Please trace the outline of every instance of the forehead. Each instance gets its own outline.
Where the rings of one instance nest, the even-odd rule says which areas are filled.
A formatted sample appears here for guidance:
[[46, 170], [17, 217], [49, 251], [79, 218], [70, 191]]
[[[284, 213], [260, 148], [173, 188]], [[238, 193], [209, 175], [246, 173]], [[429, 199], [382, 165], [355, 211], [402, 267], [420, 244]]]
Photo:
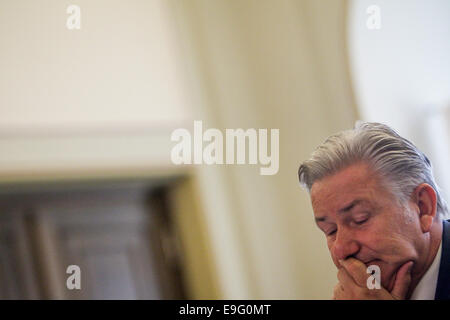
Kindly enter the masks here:
[[322, 213], [336, 212], [355, 200], [363, 200], [366, 202], [374, 202], [380, 195], [379, 191], [382, 189], [380, 185], [380, 179], [367, 164], [360, 164], [355, 164], [343, 169], [332, 175], [315, 182], [312, 186], [311, 191], [311, 199], [315, 215], [316, 214]]

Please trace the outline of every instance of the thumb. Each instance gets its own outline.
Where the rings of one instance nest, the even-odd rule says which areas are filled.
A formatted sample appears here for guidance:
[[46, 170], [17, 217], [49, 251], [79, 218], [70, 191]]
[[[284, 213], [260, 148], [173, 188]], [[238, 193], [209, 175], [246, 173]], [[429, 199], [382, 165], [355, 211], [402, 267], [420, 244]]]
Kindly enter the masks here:
[[390, 292], [392, 296], [396, 299], [401, 300], [405, 299], [408, 292], [411, 281], [411, 273], [412, 267], [414, 263], [411, 261], [407, 263], [406, 263], [401, 267], [397, 273], [396, 278], [393, 289]]

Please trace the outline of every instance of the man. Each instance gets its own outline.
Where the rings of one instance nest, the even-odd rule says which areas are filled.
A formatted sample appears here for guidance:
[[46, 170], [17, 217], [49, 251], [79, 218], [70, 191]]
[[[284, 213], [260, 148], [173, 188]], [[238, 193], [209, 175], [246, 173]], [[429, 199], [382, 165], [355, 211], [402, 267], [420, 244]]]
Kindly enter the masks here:
[[[299, 167], [299, 181], [310, 193], [316, 223], [325, 235], [332, 259], [338, 270], [338, 283], [334, 290], [333, 299], [450, 299], [450, 222], [444, 219], [448, 213], [446, 204], [433, 177], [431, 164], [427, 157], [410, 142], [385, 125], [377, 123], [360, 123], [355, 129], [342, 132], [330, 137], [314, 151], [311, 157]], [[369, 265], [379, 269], [381, 286], [377, 288], [368, 285], [371, 276]]]

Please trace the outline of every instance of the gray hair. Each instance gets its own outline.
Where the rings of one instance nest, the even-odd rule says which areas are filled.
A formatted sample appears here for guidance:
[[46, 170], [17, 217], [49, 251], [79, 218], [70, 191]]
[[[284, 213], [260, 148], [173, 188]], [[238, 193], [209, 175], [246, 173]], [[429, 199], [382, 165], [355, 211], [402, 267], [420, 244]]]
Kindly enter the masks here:
[[310, 159], [301, 164], [298, 173], [300, 184], [310, 191], [314, 182], [331, 175], [355, 163], [364, 162], [370, 165], [389, 184], [394, 195], [404, 204], [409, 200], [414, 189], [422, 183], [427, 183], [434, 189], [437, 195], [437, 213], [443, 218], [448, 214], [447, 206], [435, 181], [433, 175], [431, 162], [424, 153], [408, 140], [402, 137], [389, 126], [379, 123], [357, 122], [354, 129], [341, 132], [327, 138], [313, 153]]

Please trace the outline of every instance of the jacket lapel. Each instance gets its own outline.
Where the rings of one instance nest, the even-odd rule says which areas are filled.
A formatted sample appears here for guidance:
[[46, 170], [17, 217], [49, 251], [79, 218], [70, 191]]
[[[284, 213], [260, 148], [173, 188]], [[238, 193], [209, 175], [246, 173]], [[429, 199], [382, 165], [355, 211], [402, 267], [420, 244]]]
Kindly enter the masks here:
[[438, 280], [435, 296], [435, 300], [446, 300], [450, 299], [450, 220], [443, 221], [443, 223], [442, 248], [441, 259], [439, 271]]

